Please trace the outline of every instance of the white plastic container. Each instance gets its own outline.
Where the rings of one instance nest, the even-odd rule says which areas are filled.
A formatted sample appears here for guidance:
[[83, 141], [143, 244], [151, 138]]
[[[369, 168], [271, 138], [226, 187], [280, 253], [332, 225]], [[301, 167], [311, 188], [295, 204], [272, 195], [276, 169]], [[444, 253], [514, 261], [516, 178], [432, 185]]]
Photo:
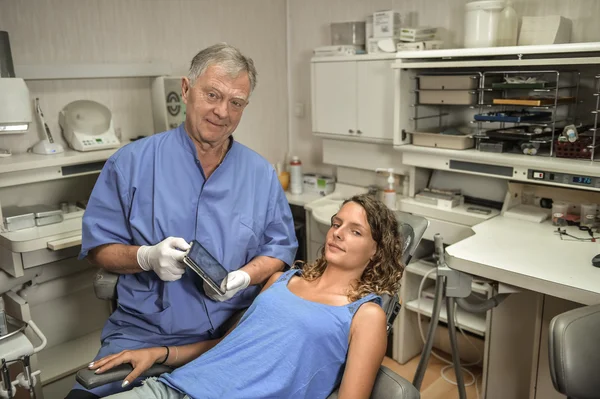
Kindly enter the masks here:
[[467, 48], [472, 48], [493, 47], [497, 45], [497, 38], [500, 16], [505, 4], [503, 0], [483, 0], [479, 1], [474, 1], [466, 4], [465, 26], [464, 39], [464, 46]]
[[376, 168], [376, 172], [384, 171], [389, 173], [387, 181], [387, 186], [384, 190], [383, 195], [383, 201], [388, 208], [392, 210], [396, 210], [396, 193], [394, 185], [395, 181], [394, 172], [393, 168], [384, 169], [386, 168]]
[[290, 165], [290, 181], [291, 179], [290, 186], [291, 186], [290, 190], [292, 194], [302, 194], [303, 190], [303, 180], [302, 165], [300, 160], [298, 156], [293, 156]]
[[365, 24], [365, 44], [366, 46], [368, 42], [373, 36], [373, 15], [369, 15], [366, 19]]
[[518, 30], [518, 23], [519, 19], [517, 14], [512, 5], [512, 0], [507, 0], [505, 8], [501, 11], [498, 28], [497, 41], [497, 46], [517, 46]]

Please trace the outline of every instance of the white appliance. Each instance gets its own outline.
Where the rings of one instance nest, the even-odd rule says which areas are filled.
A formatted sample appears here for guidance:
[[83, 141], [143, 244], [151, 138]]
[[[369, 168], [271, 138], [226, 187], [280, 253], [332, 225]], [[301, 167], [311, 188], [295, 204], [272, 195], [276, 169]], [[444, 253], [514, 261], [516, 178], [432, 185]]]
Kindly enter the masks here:
[[0, 134], [12, 134], [25, 133], [29, 130], [29, 126], [32, 121], [32, 108], [28, 88], [23, 79], [19, 78], [10, 78], [0, 77]]
[[176, 128], [185, 121], [186, 115], [186, 107], [181, 97], [181, 88], [182, 76], [161, 76], [153, 80], [151, 89], [152, 97], [152, 106], [155, 134]]
[[59, 125], [65, 139], [71, 148], [78, 151], [87, 151], [100, 150], [118, 147], [120, 146], [120, 141], [116, 136], [111, 113], [107, 107], [94, 101], [86, 100], [77, 100], [66, 105], [59, 113]]

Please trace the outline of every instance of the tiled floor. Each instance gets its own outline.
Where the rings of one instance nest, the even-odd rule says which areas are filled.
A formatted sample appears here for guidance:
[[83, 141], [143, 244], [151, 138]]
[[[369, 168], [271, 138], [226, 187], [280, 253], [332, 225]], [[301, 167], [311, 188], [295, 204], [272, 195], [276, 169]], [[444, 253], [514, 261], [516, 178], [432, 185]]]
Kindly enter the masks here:
[[[441, 374], [441, 369], [447, 365], [433, 356], [430, 358], [421, 389], [421, 399], [458, 399], [458, 394], [457, 387], [444, 380]], [[412, 382], [420, 357], [418, 356], [403, 365], [402, 365], [387, 357], [384, 360], [383, 364], [391, 369], [403, 377]], [[475, 385], [466, 386], [467, 399], [478, 399], [479, 397], [476, 392]], [[479, 391], [481, 391], [481, 369], [477, 368], [468, 368], [477, 378], [477, 383]], [[446, 371], [445, 375], [451, 380], [455, 380], [453, 370], [451, 369]], [[465, 385], [472, 381], [472, 377], [464, 373]], [[446, 358], [450, 359], [450, 355], [446, 355]]]

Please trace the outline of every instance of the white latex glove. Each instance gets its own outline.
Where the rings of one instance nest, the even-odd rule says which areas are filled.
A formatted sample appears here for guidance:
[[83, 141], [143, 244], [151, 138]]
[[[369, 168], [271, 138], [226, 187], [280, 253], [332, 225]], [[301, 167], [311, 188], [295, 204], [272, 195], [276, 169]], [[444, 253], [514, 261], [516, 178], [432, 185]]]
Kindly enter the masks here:
[[166, 281], [174, 281], [180, 279], [185, 271], [185, 265], [182, 260], [190, 246], [183, 238], [175, 237], [169, 237], [154, 246], [141, 246], [137, 252], [137, 261], [140, 267], [145, 271], [154, 270], [161, 280]]
[[228, 273], [227, 279], [227, 283], [226, 287], [220, 287], [226, 291], [225, 295], [221, 295], [213, 290], [205, 281], [203, 284], [204, 290], [206, 295], [213, 300], [221, 302], [228, 300], [240, 291], [248, 287], [250, 283], [251, 279], [248, 273], [241, 270], [237, 270], [232, 272]]

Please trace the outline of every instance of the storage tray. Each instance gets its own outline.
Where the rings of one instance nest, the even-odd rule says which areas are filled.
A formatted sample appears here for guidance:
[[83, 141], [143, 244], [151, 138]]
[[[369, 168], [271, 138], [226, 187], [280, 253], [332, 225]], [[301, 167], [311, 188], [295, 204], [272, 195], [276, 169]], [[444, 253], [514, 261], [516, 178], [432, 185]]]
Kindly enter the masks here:
[[458, 90], [421, 90], [419, 93], [419, 104], [434, 104], [441, 105], [439, 104], [458, 105], [472, 105], [477, 103], [478, 96], [476, 91]]
[[419, 89], [424, 90], [466, 90], [479, 88], [479, 75], [422, 75], [418, 77], [419, 79]]
[[474, 147], [474, 140], [471, 136], [465, 135], [451, 135], [429, 132], [409, 132], [412, 136], [412, 144], [416, 146], [435, 147], [439, 148], [463, 150], [464, 149], [468, 149]]
[[537, 133], [530, 132], [523, 128], [518, 127], [514, 128], [496, 129], [486, 131], [486, 136], [492, 139], [501, 140], [528, 140], [537, 139], [548, 136], [548, 133], [545, 132]]
[[506, 142], [500, 141], [485, 140], [481, 140], [478, 146], [478, 150], [482, 152], [502, 153], [507, 151], [512, 148], [512, 145]]
[[[592, 147], [593, 139], [590, 137], [580, 137], [579, 140], [572, 143], [570, 142], [564, 142], [556, 141], [555, 145], [556, 147], [556, 156], [562, 158], [589, 159], [591, 159], [592, 153]], [[598, 151], [598, 145], [596, 145], [596, 154]]]
[[492, 83], [492, 89], [527, 89], [531, 90], [536, 89], [541, 89], [552, 88], [548, 82], [526, 83], [513, 83], [499, 82], [497, 83]]
[[538, 121], [546, 119], [551, 117], [553, 113], [547, 112], [529, 112], [524, 110], [522, 111], [515, 111], [495, 112], [491, 112], [483, 114], [476, 114], [473, 118], [477, 121], [507, 122], [513, 123], [517, 123], [529, 121]]
[[[493, 104], [498, 105], [512, 105], [529, 106], [533, 106], [554, 105], [555, 101], [555, 97], [520, 97], [518, 98], [497, 98], [493, 99]], [[558, 104], [562, 104], [573, 103], [576, 99], [573, 97], [560, 97], [556, 100]]]

